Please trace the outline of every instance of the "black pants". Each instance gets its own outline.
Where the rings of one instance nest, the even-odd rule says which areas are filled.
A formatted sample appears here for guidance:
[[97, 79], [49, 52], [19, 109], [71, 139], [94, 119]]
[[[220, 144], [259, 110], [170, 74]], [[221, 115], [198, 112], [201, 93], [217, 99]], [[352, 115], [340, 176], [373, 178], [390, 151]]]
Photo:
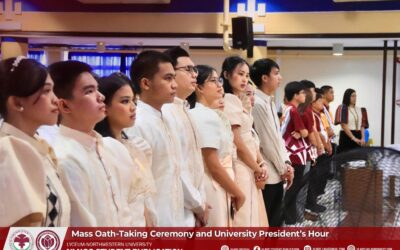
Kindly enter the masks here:
[[294, 176], [293, 183], [289, 190], [287, 190], [284, 199], [284, 215], [285, 223], [288, 224], [292, 224], [296, 223], [297, 214], [296, 211], [296, 199], [299, 192], [302, 186], [303, 174], [305, 169], [305, 165], [295, 165], [293, 166], [294, 170]]
[[307, 196], [306, 208], [314, 211], [315, 206], [317, 203], [317, 197], [324, 192], [326, 186], [330, 171], [330, 161], [331, 163], [330, 157], [326, 154], [322, 154], [324, 155], [319, 156], [316, 161], [316, 165], [311, 167], [310, 171], [309, 180], [309, 186]]
[[282, 225], [283, 221], [283, 215], [282, 211], [283, 207], [283, 186], [284, 182], [282, 180], [282, 182], [275, 184], [267, 184], [262, 192], [269, 222], [269, 226], [274, 227], [279, 227]]
[[[340, 131], [339, 143], [337, 151], [337, 153], [339, 153], [351, 150], [352, 149], [362, 147], [351, 139], [352, 138], [348, 137], [346, 133], [342, 130], [343, 131]], [[352, 135], [358, 139], [361, 139], [361, 131], [359, 130], [351, 130]]]

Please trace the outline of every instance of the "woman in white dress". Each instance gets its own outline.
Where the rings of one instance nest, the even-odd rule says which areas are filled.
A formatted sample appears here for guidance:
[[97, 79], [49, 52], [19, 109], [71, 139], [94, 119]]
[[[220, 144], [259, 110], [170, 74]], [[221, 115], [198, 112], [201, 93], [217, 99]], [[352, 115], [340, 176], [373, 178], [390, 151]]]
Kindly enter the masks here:
[[132, 227], [142, 227], [146, 226], [150, 227], [157, 226], [157, 217], [152, 197], [156, 192], [154, 181], [150, 168], [152, 156], [152, 150], [149, 144], [143, 139], [137, 136], [133, 137], [128, 137], [123, 131], [124, 128], [128, 128], [133, 126], [136, 118], [136, 96], [132, 89], [130, 79], [125, 75], [119, 72], [99, 79], [99, 91], [105, 96], [106, 112], [107, 117], [96, 125], [95, 130], [103, 136], [115, 138], [119, 141], [127, 148], [136, 167], [134, 185], [134, 194], [129, 199], [131, 200], [130, 205], [134, 223]]
[[0, 129], [0, 227], [17, 226], [42, 226], [46, 227], [63, 226], [69, 226], [70, 220], [70, 202], [66, 192], [60, 181], [61, 171], [58, 167], [56, 158], [51, 147], [42, 139], [36, 135], [36, 131], [40, 125], [53, 125], [57, 122], [58, 112], [58, 100], [53, 91], [54, 83], [47, 71], [46, 67], [34, 60], [20, 56], [3, 60], [0, 64], [0, 115], [5, 119]]
[[204, 65], [197, 66], [198, 71], [197, 84], [195, 93], [190, 96], [188, 100], [192, 108], [190, 111], [199, 131], [199, 142], [202, 152], [206, 173], [205, 184], [207, 203], [211, 206], [208, 223], [208, 226], [215, 227], [229, 227], [233, 226], [232, 220], [234, 219], [235, 211], [240, 211], [245, 200], [245, 196], [234, 181], [235, 175], [233, 168], [233, 138], [231, 132], [213, 109], [216, 101], [222, 98], [222, 83], [216, 71], [211, 67]]
[[236, 175], [236, 181], [247, 198], [242, 208], [235, 217], [234, 225], [242, 227], [263, 227], [268, 226], [265, 205], [261, 194], [261, 190], [257, 188], [256, 182], [266, 180], [267, 176], [265, 162], [258, 158], [257, 155], [259, 148], [252, 134], [253, 118], [250, 111], [245, 109], [241, 100], [249, 81], [249, 66], [245, 60], [237, 56], [233, 56], [225, 59], [222, 66], [222, 71], [221, 75], [224, 81], [225, 101], [225, 107], [224, 111], [231, 124], [232, 131], [234, 135], [234, 141], [237, 151], [237, 158], [234, 162], [234, 166]]

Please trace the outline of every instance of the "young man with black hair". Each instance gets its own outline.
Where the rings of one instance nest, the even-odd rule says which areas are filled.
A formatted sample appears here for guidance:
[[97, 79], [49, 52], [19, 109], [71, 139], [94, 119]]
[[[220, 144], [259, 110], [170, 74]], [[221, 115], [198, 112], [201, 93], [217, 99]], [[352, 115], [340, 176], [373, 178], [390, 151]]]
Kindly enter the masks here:
[[58, 103], [61, 117], [59, 132], [54, 143], [54, 148], [60, 166], [64, 171], [65, 175], [60, 175], [71, 201], [71, 226], [101, 227], [116, 226], [129, 226], [133, 225], [129, 209], [129, 203], [135, 198], [129, 196], [132, 189], [133, 163], [126, 148], [119, 142], [111, 138], [104, 138], [94, 131], [94, 125], [105, 117], [105, 111], [104, 96], [98, 92], [98, 84], [91, 74], [91, 66], [78, 61], [64, 61], [52, 64], [49, 68], [50, 75], [54, 81], [54, 92], [60, 98]]
[[286, 192], [284, 200], [285, 204], [285, 209], [284, 213], [285, 221], [287, 225], [295, 224], [297, 220], [296, 202], [298, 193], [302, 186], [303, 175], [307, 159], [307, 150], [303, 138], [308, 137], [308, 132], [304, 125], [297, 108], [300, 104], [305, 102], [305, 86], [300, 82], [294, 81], [287, 84], [285, 88], [285, 95], [288, 101], [288, 106], [284, 115], [285, 119], [282, 124], [281, 131], [287, 149], [289, 153], [289, 157], [293, 165], [295, 171], [294, 172], [293, 187]]
[[260, 139], [260, 150], [264, 159], [267, 163], [267, 168], [268, 178], [263, 193], [268, 218], [270, 226], [277, 227], [282, 225], [283, 213], [282, 208], [282, 204], [284, 192], [284, 183], [287, 182], [286, 189], [289, 189], [292, 183], [294, 170], [291, 165], [280, 130], [280, 124], [273, 96], [276, 90], [279, 86], [282, 78], [280, 72], [278, 64], [270, 59], [259, 59], [251, 66], [250, 77], [257, 87], [255, 91], [255, 101], [253, 109], [254, 125], [256, 131]]
[[184, 196], [182, 184], [181, 173], [180, 145], [176, 136], [169, 126], [162, 111], [162, 107], [166, 104], [173, 102], [177, 92], [176, 74], [170, 57], [160, 52], [148, 50], [139, 54], [132, 64], [130, 70], [131, 79], [136, 93], [140, 96], [137, 106], [136, 117], [137, 117], [135, 125], [126, 131], [129, 137], [133, 135], [142, 137], [150, 144], [153, 154], [151, 168], [155, 182], [157, 193], [154, 198], [154, 203], [158, 213], [158, 225], [163, 227], [186, 226], [184, 215]]
[[198, 142], [198, 134], [196, 126], [188, 111], [189, 109], [186, 99], [195, 91], [197, 74], [197, 70], [187, 51], [180, 47], [174, 47], [163, 52], [167, 55], [172, 59], [173, 66], [175, 70], [175, 79], [177, 84], [176, 93], [173, 103], [166, 104], [162, 107], [162, 111], [171, 129], [177, 138], [180, 145], [181, 171], [181, 179], [183, 184], [185, 211], [185, 222], [187, 227], [202, 226], [207, 225], [208, 209], [204, 186], [204, 167], [201, 149]]

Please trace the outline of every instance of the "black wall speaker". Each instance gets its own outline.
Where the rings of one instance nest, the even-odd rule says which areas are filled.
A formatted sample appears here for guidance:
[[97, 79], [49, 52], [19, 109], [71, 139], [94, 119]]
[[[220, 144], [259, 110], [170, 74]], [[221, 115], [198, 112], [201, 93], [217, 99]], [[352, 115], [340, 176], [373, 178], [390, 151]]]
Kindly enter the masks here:
[[232, 18], [232, 32], [233, 48], [239, 49], [243, 49], [252, 48], [253, 46], [253, 29], [252, 18], [250, 17], [235, 17], [237, 18]]

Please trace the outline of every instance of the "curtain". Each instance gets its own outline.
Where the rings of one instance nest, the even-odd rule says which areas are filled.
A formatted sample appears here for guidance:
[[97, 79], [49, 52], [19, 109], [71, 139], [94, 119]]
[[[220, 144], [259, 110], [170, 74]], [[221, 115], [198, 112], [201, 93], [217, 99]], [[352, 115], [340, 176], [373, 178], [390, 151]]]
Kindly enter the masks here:
[[28, 57], [29, 59], [33, 59], [43, 64], [43, 65], [47, 65], [47, 57], [46, 59], [44, 51], [29, 51], [28, 53]]
[[84, 62], [90, 65], [93, 69], [94, 73], [101, 77], [110, 75], [111, 73], [118, 72], [126, 73], [129, 77], [129, 72], [130, 66], [135, 56], [134, 54], [107, 53], [85, 52], [69, 52], [69, 59]]

